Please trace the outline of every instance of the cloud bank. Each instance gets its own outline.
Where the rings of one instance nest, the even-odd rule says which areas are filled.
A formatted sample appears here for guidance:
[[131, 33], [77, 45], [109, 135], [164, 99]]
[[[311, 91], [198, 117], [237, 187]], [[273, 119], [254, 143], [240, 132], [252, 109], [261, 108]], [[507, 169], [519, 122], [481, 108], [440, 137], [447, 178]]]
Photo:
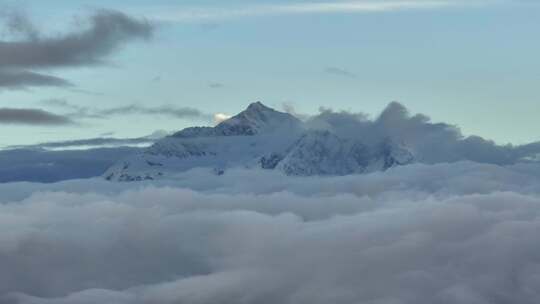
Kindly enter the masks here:
[[43, 73], [42, 69], [99, 65], [105, 63], [105, 58], [124, 44], [137, 39], [149, 39], [152, 35], [154, 28], [147, 20], [139, 20], [117, 11], [99, 10], [87, 20], [78, 20], [75, 31], [55, 36], [47, 36], [34, 26], [29, 18], [17, 11], [7, 11], [0, 15], [0, 19], [4, 21], [4, 27], [14, 39], [0, 41], [0, 88], [16, 89], [37, 86], [68, 86], [72, 84], [67, 80]]
[[219, 178], [203, 170], [193, 171], [171, 184], [137, 185], [108, 183], [97, 180], [71, 181], [45, 187], [41, 184], [1, 184], [0, 225], [0, 303], [316, 303], [524, 303], [537, 303], [540, 298], [540, 247], [536, 241], [540, 225], [540, 172], [534, 164], [506, 167], [462, 162], [451, 165], [415, 165], [363, 176], [296, 178], [280, 176], [267, 172], [234, 170]]

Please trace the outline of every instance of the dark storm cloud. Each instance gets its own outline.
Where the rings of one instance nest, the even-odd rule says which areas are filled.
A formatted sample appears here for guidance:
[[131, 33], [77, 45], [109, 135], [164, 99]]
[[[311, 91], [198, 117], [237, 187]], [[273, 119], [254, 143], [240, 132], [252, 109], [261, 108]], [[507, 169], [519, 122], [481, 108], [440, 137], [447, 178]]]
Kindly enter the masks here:
[[324, 69], [325, 73], [326, 73], [343, 77], [352, 78], [356, 78], [357, 76], [356, 74], [345, 69], [337, 67], [327, 67]]
[[16, 13], [4, 13], [5, 27], [8, 32], [22, 36], [24, 38], [5, 41], [0, 41], [0, 74], [0, 78], [13, 77], [10, 79], [3, 79], [0, 83], [0, 87], [15, 88], [38, 85], [59, 86], [68, 85], [68, 81], [34, 72], [28, 70], [98, 65], [104, 63], [107, 56], [126, 43], [138, 39], [147, 39], [151, 37], [154, 27], [146, 20], [139, 20], [117, 11], [99, 10], [87, 20], [80, 20], [76, 23], [79, 30], [59, 36], [46, 36], [35, 28], [30, 20], [24, 15]]
[[69, 125], [74, 123], [70, 118], [65, 116], [56, 114], [39, 109], [24, 109], [4, 108], [0, 108], [0, 124], [8, 124], [31, 125], [54, 126]]

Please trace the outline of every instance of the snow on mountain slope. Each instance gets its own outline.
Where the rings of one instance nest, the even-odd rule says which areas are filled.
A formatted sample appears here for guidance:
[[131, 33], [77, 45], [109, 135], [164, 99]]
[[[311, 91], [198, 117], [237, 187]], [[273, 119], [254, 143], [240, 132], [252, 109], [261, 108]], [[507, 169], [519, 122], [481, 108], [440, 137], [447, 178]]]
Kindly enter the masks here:
[[288, 152], [286, 156], [279, 163], [276, 168], [281, 171], [289, 175], [309, 176], [310, 175], [343, 175], [362, 172], [361, 160], [367, 158], [367, 150], [362, 145], [343, 140], [328, 131], [309, 131], [302, 136]]
[[383, 171], [398, 165], [405, 165], [414, 161], [413, 154], [404, 147], [389, 140], [384, 140], [378, 145], [374, 147], [369, 147], [356, 140], [352, 140], [342, 139], [328, 131], [307, 131], [288, 152], [286, 156], [280, 161], [276, 168], [289, 175], [305, 176], [316, 175], [344, 175], [358, 173], [365, 173], [377, 171]]
[[373, 147], [366, 146], [359, 140], [343, 139], [328, 131], [312, 130], [305, 130], [301, 121], [289, 114], [276, 111], [258, 102], [250, 105], [246, 110], [214, 127], [194, 127], [185, 129], [159, 141], [143, 152], [129, 157], [110, 168], [104, 175], [106, 179], [120, 181], [137, 181], [171, 177], [180, 172], [199, 167], [211, 168], [217, 174], [222, 174], [227, 168], [242, 167], [280, 170], [288, 175], [306, 176], [313, 175], [342, 175], [385, 170], [394, 166], [407, 164], [414, 161], [413, 155], [403, 146], [388, 140], [382, 140], [380, 144]]
[[272, 134], [263, 134], [256, 136], [210, 136], [183, 138], [169, 137], [158, 142], [140, 154], [134, 155], [110, 168], [105, 174], [106, 178], [110, 180], [129, 181], [150, 180], [162, 177], [172, 176], [176, 173], [199, 167], [212, 168], [217, 174], [229, 168], [234, 167], [257, 167], [259, 159], [269, 151], [276, 151], [282, 154], [296, 139], [298, 135], [292, 134], [287, 136]]

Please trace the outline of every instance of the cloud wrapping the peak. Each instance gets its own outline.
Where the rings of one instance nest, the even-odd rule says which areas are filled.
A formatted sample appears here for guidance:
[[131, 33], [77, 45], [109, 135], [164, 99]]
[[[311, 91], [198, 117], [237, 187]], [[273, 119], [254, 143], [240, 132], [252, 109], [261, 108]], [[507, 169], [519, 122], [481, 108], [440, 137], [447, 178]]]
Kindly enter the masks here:
[[464, 136], [457, 126], [445, 123], [435, 123], [427, 116], [423, 114], [411, 114], [405, 106], [398, 102], [391, 102], [378, 117], [371, 119], [367, 114], [342, 111], [338, 112], [327, 108], [321, 108], [319, 114], [307, 121], [308, 127], [316, 129], [327, 129], [342, 137], [352, 139], [358, 139], [363, 142], [371, 145], [388, 138], [396, 142], [405, 144], [413, 151], [418, 161], [431, 164], [445, 162], [454, 162], [464, 160], [501, 165], [513, 164], [540, 153], [540, 146], [536, 143], [518, 146], [506, 145], [499, 145], [492, 141], [478, 136]]

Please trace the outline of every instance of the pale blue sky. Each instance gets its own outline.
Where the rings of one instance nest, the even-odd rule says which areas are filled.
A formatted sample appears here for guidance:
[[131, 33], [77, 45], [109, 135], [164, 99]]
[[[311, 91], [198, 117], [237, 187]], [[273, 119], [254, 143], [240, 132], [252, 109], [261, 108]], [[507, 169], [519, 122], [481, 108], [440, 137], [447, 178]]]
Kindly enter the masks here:
[[[42, 102], [49, 99], [60, 99], [82, 107], [108, 108], [136, 104], [152, 107], [167, 105], [196, 108], [206, 113], [236, 113], [256, 99], [279, 109], [284, 103], [293, 105], [299, 113], [315, 114], [321, 106], [376, 115], [392, 100], [400, 101], [412, 111], [428, 114], [436, 121], [443, 121], [460, 126], [465, 134], [477, 134], [501, 143], [522, 143], [540, 140], [540, 93], [537, 87], [540, 82], [540, 20], [540, 6], [534, 1], [325, 1], [150, 1], [132, 0], [116, 1], [42, 0], [0, 1], [5, 6], [23, 9], [44, 32], [53, 34], [73, 30], [73, 16], [88, 16], [97, 8], [117, 9], [137, 17], [143, 16], [159, 24], [154, 38], [147, 42], [139, 41], [127, 44], [107, 58], [109, 65], [50, 69], [49, 73], [67, 79], [75, 84], [76, 88], [32, 88], [25, 90], [0, 90], [0, 107], [21, 108], [39, 108], [62, 115], [67, 110]], [[177, 130], [190, 125], [208, 123], [202, 120], [175, 119], [156, 115], [119, 115], [106, 119], [86, 119], [76, 126], [1, 126], [0, 146], [89, 137], [110, 132], [119, 137], [133, 137], [148, 134], [158, 129]]]

